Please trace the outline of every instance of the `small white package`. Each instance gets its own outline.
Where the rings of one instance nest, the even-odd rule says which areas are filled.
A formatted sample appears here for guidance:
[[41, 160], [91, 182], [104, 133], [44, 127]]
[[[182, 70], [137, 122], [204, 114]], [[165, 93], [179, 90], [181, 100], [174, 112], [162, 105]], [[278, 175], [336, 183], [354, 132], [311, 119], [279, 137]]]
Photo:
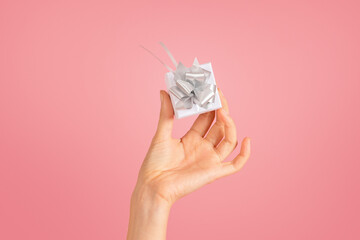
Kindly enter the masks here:
[[213, 111], [222, 107], [221, 102], [217, 88], [211, 63], [199, 64], [199, 63], [196, 57], [193, 64], [190, 68], [185, 67], [181, 62], [177, 63], [175, 59], [165, 45], [160, 42], [160, 43], [167, 53], [176, 69], [174, 70], [169, 67], [165, 63], [149, 50], [144, 47], [143, 48], [156, 58], [170, 71], [165, 74], [165, 80], [171, 100], [175, 115], [177, 119], [197, 114]]

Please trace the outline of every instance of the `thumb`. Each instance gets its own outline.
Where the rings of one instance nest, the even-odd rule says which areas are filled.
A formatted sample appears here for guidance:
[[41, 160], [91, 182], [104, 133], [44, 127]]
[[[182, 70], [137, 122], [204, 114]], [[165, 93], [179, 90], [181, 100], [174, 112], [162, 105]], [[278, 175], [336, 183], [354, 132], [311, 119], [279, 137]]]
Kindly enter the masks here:
[[161, 107], [159, 120], [156, 133], [155, 136], [157, 139], [165, 139], [171, 137], [172, 130], [173, 126], [173, 122], [174, 114], [172, 104], [170, 98], [170, 97], [166, 91], [162, 90], [160, 92]]

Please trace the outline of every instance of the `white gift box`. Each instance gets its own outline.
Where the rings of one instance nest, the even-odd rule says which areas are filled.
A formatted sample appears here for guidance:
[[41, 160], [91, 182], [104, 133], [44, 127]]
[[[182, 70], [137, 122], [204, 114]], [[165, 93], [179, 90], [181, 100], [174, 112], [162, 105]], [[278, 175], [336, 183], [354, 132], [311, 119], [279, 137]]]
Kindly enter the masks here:
[[165, 73], [165, 80], [169, 93], [174, 111], [175, 117], [178, 119], [193, 115], [200, 114], [216, 110], [222, 107], [211, 63], [199, 64], [199, 63], [196, 57], [193, 64], [190, 68], [185, 67], [181, 62], [178, 63], [164, 44], [160, 42], [160, 43], [170, 58], [175, 68], [175, 71], [167, 65], [153, 53], [145, 47], [141, 46], [152, 55], [171, 72]]
[[[181, 100], [172, 94], [169, 94], [170, 96], [175, 115], [177, 119], [183, 118], [189, 116], [203, 113], [213, 111], [222, 107], [221, 102], [217, 88], [216, 87], [214, 99], [205, 106], [207, 107], [203, 107], [198, 104], [193, 104], [191, 108], [187, 109], [178, 109], [174, 106]], [[206, 79], [206, 83], [216, 85], [216, 83], [211, 63], [207, 63], [199, 65], [201, 68], [210, 72], [211, 72], [210, 76]], [[166, 85], [168, 90], [173, 87], [176, 86], [176, 82], [174, 78], [174, 73], [172, 72], [167, 72], [165, 75], [165, 79]]]

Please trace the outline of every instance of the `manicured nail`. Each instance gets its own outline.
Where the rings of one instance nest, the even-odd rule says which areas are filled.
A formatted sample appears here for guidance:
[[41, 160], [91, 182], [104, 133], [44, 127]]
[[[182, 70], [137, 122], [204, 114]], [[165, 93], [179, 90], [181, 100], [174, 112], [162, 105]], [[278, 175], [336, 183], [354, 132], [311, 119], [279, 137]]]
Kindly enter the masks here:
[[226, 112], [223, 108], [221, 109], [222, 115], [225, 117], [225, 121], [229, 121], [230, 117], [228, 113], [227, 114], [227, 110]]
[[161, 91], [160, 92], [160, 96], [161, 104], [163, 101], [164, 97]]
[[248, 140], [247, 151], [250, 152], [251, 146], [251, 141], [249, 137], [248, 136]]

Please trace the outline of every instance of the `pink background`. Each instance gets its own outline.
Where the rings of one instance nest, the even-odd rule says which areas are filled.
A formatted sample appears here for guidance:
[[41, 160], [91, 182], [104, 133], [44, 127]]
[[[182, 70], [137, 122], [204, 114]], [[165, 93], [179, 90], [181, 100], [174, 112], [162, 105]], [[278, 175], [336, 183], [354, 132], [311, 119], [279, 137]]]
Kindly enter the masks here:
[[[10, 0], [0, 2], [0, 239], [125, 239], [129, 212], [129, 199], [137, 177], [137, 173], [155, 129], [159, 110], [159, 90], [165, 88], [164, 78], [165, 68], [137, 45], [143, 44], [171, 63], [157, 41], [164, 41], [178, 60], [190, 65], [196, 56], [202, 63], [212, 61], [217, 83], [229, 100], [230, 111], [238, 126], [239, 138], [252, 137], [252, 157], [241, 173], [220, 180], [180, 200], [172, 209], [168, 229], [168, 239], [360, 239], [360, 173], [360, 44], [359, 1], [209, 1], [165, 1], [159, 2], [141, 1], [24, 1]], [[175, 122], [175, 136], [181, 136], [195, 118], [189, 118]]]

